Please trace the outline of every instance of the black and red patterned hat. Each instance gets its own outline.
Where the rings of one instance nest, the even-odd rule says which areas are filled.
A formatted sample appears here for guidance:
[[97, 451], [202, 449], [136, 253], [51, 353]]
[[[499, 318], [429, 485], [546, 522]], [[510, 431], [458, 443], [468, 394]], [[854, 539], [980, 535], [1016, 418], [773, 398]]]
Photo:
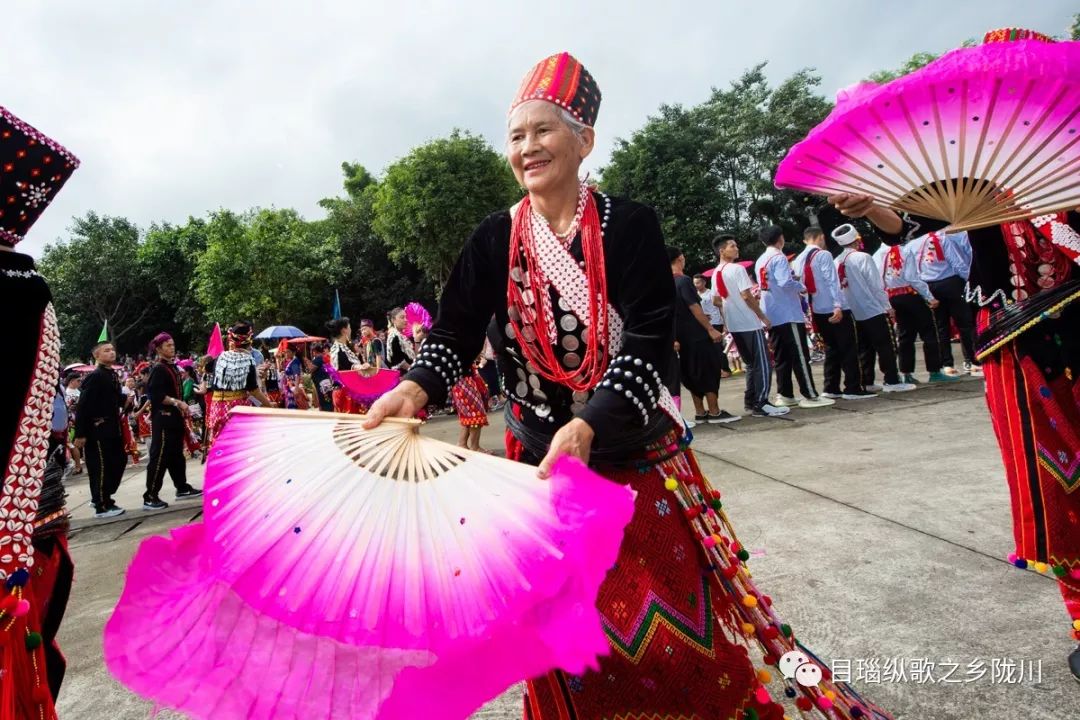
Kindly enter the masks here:
[[65, 148], [9, 112], [6, 108], [0, 107], [0, 244], [12, 247], [23, 239], [28, 231], [79, 165], [79, 160]]
[[548, 57], [536, 64], [524, 77], [510, 109], [511, 113], [518, 105], [531, 100], [542, 100], [553, 103], [567, 110], [582, 123], [591, 127], [595, 125], [601, 100], [601, 93], [594, 78], [575, 57], [565, 51]]

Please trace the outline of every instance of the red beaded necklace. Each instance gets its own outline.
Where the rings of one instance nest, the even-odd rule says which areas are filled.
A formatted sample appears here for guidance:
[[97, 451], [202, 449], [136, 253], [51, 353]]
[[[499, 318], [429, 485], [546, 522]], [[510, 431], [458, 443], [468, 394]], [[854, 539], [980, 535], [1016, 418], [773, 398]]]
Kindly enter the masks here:
[[510, 242], [510, 272], [507, 288], [511, 324], [526, 360], [532, 363], [543, 378], [576, 391], [587, 391], [599, 383], [608, 367], [608, 301], [602, 231], [595, 198], [584, 185], [579, 206], [581, 239], [588, 293], [588, 318], [581, 318], [587, 327], [586, 352], [580, 366], [572, 369], [565, 368], [557, 357], [552, 340], [557, 334], [550, 293], [550, 282], [538, 261], [530, 199], [527, 195], [520, 204], [512, 222]]

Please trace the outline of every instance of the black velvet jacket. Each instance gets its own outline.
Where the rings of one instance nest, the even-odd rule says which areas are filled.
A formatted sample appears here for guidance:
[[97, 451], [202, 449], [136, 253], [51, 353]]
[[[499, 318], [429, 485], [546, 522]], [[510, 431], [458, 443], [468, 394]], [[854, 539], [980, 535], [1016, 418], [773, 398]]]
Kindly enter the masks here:
[[34, 371], [40, 344], [43, 315], [52, 298], [47, 283], [37, 271], [33, 260], [30, 256], [9, 251], [0, 251], [0, 294], [11, 309], [5, 316], [5, 350], [0, 355], [0, 374], [9, 384], [8, 391], [0, 394], [0, 455], [3, 459], [5, 469], [10, 459], [17, 428], [23, 413], [26, 396]]
[[119, 377], [115, 369], [98, 366], [82, 382], [79, 399], [76, 411], [75, 432], [76, 437], [92, 439], [119, 439], [122, 433], [120, 412], [125, 404], [125, 399], [121, 391]]
[[153, 364], [147, 383], [147, 391], [151, 404], [151, 423], [161, 423], [162, 427], [174, 429], [184, 426], [183, 416], [179, 408], [165, 404], [165, 397], [171, 397], [178, 400], [182, 395], [182, 381], [179, 370], [174, 363], [159, 360]]
[[[479, 225], [465, 246], [445, 288], [433, 328], [407, 378], [416, 382], [426, 391], [432, 403], [441, 405], [450, 389], [479, 355], [488, 325], [494, 314], [493, 344], [510, 399], [519, 406], [521, 421], [530, 431], [549, 436], [576, 415], [589, 423], [595, 433], [594, 450], [647, 426], [656, 427], [661, 411], [655, 404], [672, 355], [674, 316], [674, 285], [658, 220], [652, 209], [631, 201], [594, 194], [601, 217], [606, 217], [603, 238], [608, 298], [624, 321], [623, 344], [618, 356], [612, 357], [604, 380], [593, 391], [573, 394], [569, 388], [544, 379], [523, 356], [519, 344], [510, 331], [507, 295], [511, 217], [509, 210], [492, 214]], [[552, 288], [552, 300], [559, 337], [555, 347], [560, 361], [571, 370], [585, 354], [583, 325]], [[583, 262], [580, 232], [569, 248], [578, 264]]]

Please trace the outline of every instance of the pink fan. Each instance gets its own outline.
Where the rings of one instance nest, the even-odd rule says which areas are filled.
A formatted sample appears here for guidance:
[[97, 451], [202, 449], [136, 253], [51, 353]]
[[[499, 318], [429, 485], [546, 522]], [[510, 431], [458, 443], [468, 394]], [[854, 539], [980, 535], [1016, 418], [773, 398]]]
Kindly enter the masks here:
[[823, 194], [852, 193], [869, 195], [881, 205], [947, 221], [958, 231], [1080, 207], [1080, 42], [1049, 43], [1036, 40], [1017, 40], [955, 50], [919, 70], [883, 86], [866, 83], [838, 96], [835, 110], [783, 159], [776, 174], [776, 186]]
[[431, 329], [433, 322], [430, 314], [423, 306], [416, 302], [411, 302], [405, 306], [406, 319], [408, 328], [413, 328], [417, 325], [421, 325], [427, 330]]
[[343, 386], [353, 400], [368, 407], [384, 394], [395, 387], [400, 381], [400, 374], [397, 370], [380, 369], [371, 375], [366, 375], [359, 371], [338, 371], [329, 366], [325, 366], [334, 380]]
[[237, 408], [215, 445], [205, 479], [205, 524], [146, 541], [129, 568], [127, 586], [105, 633], [105, 657], [111, 671], [134, 691], [199, 718], [461, 718], [517, 680], [557, 667], [581, 673], [609, 648], [594, 603], [599, 586], [614, 559], [634, 506], [631, 490], [596, 476], [576, 461], [560, 461], [552, 481], [537, 481], [534, 468], [452, 446], [420, 435], [415, 421], [389, 421], [372, 431], [362, 430], [358, 416]]

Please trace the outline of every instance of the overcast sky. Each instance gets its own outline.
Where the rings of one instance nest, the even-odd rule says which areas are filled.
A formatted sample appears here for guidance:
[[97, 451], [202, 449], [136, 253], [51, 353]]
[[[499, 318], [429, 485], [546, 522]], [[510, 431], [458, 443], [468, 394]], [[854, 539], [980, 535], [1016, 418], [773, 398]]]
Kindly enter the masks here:
[[412, 147], [460, 127], [476, 132], [501, 148], [508, 104], [523, 74], [541, 57], [565, 49], [577, 55], [596, 78], [604, 97], [597, 126], [599, 143], [588, 165], [602, 167], [616, 137], [627, 137], [664, 103], [695, 104], [757, 62], [768, 61], [768, 76], [777, 81], [805, 66], [818, 69], [828, 96], [878, 69], [894, 67], [918, 50], [941, 51], [995, 27], [1018, 25], [1061, 35], [1077, 5], [1069, 0], [909, 0], [889, 3], [866, 0], [649, 1], [446, 2], [280, 1], [12, 0], [5, 2], [0, 104], [67, 146], [83, 164], [19, 249], [38, 257], [45, 244], [64, 236], [72, 218], [90, 211], [128, 217], [143, 227], [154, 221], [181, 222], [219, 208], [242, 210], [254, 206], [295, 207], [310, 219], [319, 217], [318, 199], [340, 193], [342, 160], [359, 161], [375, 174]]

